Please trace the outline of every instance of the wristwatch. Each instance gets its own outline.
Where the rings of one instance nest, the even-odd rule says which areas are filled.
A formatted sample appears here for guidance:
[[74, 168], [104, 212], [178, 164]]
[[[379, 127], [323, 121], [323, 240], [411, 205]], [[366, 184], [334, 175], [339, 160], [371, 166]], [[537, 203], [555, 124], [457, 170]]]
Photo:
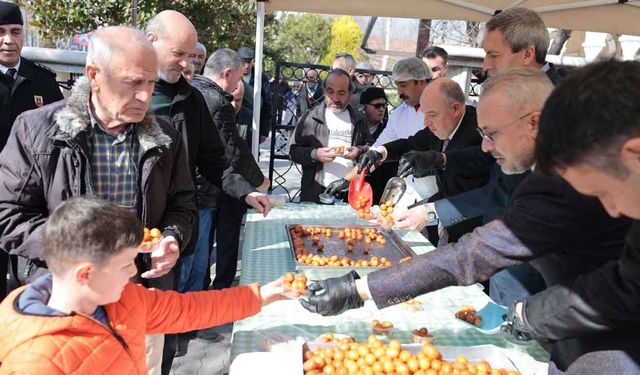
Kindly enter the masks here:
[[427, 224], [428, 225], [433, 225], [437, 223], [438, 221], [438, 217], [435, 211], [433, 210], [428, 210], [426, 214]]

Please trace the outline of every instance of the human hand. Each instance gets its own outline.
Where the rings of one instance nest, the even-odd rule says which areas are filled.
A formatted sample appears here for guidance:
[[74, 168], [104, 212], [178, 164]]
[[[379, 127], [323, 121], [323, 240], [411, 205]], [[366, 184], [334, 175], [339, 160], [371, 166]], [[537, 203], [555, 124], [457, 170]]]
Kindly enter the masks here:
[[358, 158], [358, 168], [357, 172], [360, 173], [365, 168], [369, 173], [373, 167], [381, 161], [383, 157], [382, 153], [372, 149], [370, 149]]
[[245, 202], [250, 206], [256, 210], [257, 212], [262, 213], [265, 218], [271, 209], [271, 204], [269, 201], [268, 196], [262, 193], [258, 192], [253, 192], [248, 194], [245, 198]]
[[325, 316], [330, 315], [337, 315], [347, 310], [362, 307], [364, 303], [356, 287], [356, 280], [361, 277], [354, 270], [342, 276], [323, 280], [315, 281], [308, 286], [309, 295], [308, 300], [301, 299], [300, 302], [304, 308], [311, 312], [314, 312]]
[[333, 162], [337, 155], [334, 149], [329, 147], [325, 147], [327, 148], [317, 148], [316, 156], [317, 160], [323, 163], [328, 163]]
[[398, 216], [394, 215], [395, 222], [394, 227], [399, 229], [414, 230], [419, 231], [423, 229], [426, 225], [428, 221], [426, 216], [427, 212], [427, 205], [419, 205], [412, 208], [403, 212], [398, 212], [397, 215]]
[[173, 267], [176, 263], [179, 257], [179, 246], [177, 240], [172, 236], [167, 236], [162, 239], [158, 245], [158, 248], [151, 253], [151, 269], [141, 274], [141, 277], [146, 279], [157, 278], [167, 274]]
[[360, 152], [360, 150], [358, 147], [354, 146], [350, 146], [346, 148], [346, 153], [343, 157], [343, 158], [353, 160], [357, 158]]
[[411, 151], [404, 154], [399, 161], [398, 176], [404, 176], [412, 174], [417, 178], [425, 177], [425, 176], [433, 174], [435, 170], [441, 169], [445, 163], [445, 158], [443, 152], [429, 151]]
[[532, 340], [533, 337], [531, 329], [525, 324], [525, 320], [523, 317], [523, 311], [525, 307], [525, 301], [521, 300], [516, 300], [509, 308], [507, 314], [502, 318], [506, 321], [500, 326], [501, 330], [513, 336], [519, 341], [527, 341]]
[[284, 281], [283, 276], [279, 278], [261, 286], [260, 287], [260, 294], [262, 305], [263, 307], [273, 302], [280, 300], [291, 299], [285, 295]]
[[338, 179], [333, 181], [326, 187], [325, 192], [327, 194], [331, 195], [336, 196], [341, 193], [348, 191], [350, 182], [345, 179]]

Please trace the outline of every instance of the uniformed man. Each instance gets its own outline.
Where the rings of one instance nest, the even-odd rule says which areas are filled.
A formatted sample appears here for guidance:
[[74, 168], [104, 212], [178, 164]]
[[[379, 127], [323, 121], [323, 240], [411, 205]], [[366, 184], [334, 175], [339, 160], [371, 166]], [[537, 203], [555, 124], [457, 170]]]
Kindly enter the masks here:
[[[6, 143], [13, 123], [16, 117], [21, 113], [62, 99], [63, 97], [56, 83], [55, 74], [47, 68], [20, 57], [24, 39], [22, 14], [17, 4], [1, 1], [0, 6], [0, 142], [0, 152], [4, 147]], [[4, 298], [7, 291], [7, 275], [9, 264], [9, 259], [7, 253], [0, 249], [0, 300]]]
[[62, 94], [56, 82], [54, 72], [43, 66], [39, 65], [20, 56], [24, 40], [23, 22], [20, 9], [17, 4], [1, 1], [0, 6], [0, 96], [2, 98], [0, 112], [0, 151], [4, 148], [12, 125], [16, 117], [21, 113], [63, 99]]

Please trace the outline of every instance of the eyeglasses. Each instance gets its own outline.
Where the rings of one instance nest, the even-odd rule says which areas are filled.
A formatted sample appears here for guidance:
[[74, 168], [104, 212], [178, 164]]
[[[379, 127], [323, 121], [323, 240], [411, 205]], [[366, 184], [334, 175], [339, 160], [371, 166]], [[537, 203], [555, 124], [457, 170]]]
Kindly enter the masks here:
[[506, 128], [518, 123], [521, 120], [527, 117], [536, 112], [537, 111], [533, 111], [519, 117], [515, 119], [509, 123], [500, 127], [499, 129], [491, 132], [487, 132], [478, 127], [476, 129], [481, 137], [486, 140], [491, 142], [495, 142], [495, 137], [498, 133]]
[[367, 103], [367, 105], [374, 107], [376, 109], [381, 109], [386, 107], [387, 105], [387, 103], [383, 103], [373, 104]]

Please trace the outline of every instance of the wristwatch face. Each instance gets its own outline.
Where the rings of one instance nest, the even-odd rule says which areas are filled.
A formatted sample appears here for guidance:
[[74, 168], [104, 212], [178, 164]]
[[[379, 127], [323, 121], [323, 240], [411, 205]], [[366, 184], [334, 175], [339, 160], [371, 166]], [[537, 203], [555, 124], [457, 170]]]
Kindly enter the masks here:
[[435, 221], [437, 217], [436, 213], [433, 211], [428, 211], [426, 215], [427, 220], [430, 222]]

